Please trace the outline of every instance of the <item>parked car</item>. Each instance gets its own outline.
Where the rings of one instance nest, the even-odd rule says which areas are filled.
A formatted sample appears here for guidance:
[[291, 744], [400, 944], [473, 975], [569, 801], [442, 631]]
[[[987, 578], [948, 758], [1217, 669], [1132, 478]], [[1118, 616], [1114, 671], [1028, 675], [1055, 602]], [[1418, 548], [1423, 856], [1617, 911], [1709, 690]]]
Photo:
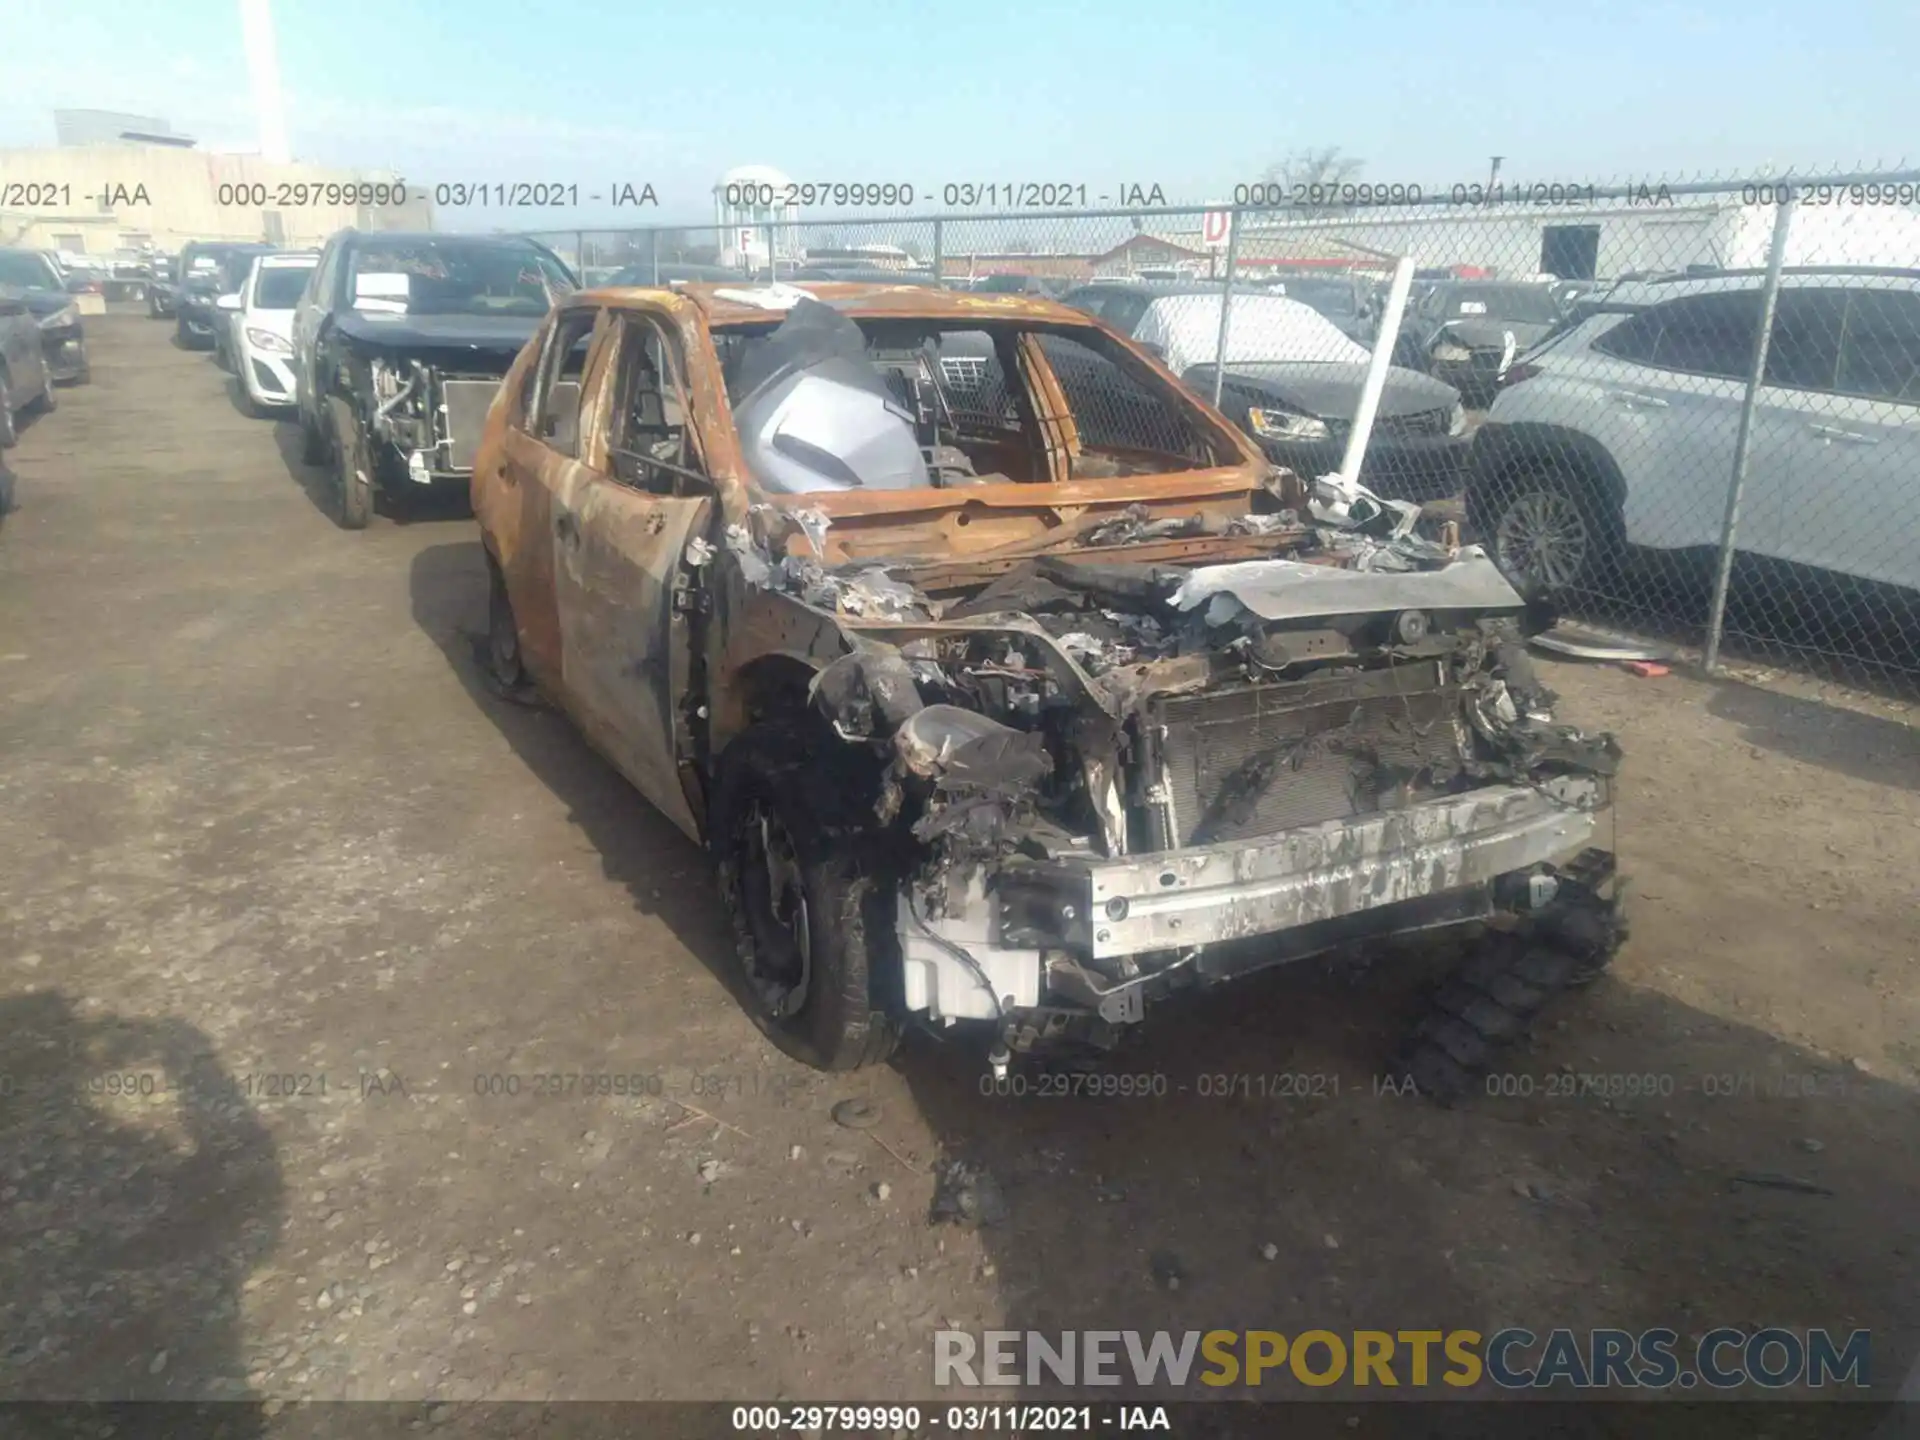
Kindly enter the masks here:
[[1490, 404], [1503, 369], [1515, 356], [1543, 339], [1560, 316], [1551, 292], [1541, 283], [1478, 281], [1439, 281], [1406, 310], [1395, 351], [1395, 363], [1424, 371], [1454, 386], [1470, 406]]
[[1264, 293], [1281, 295], [1308, 305], [1350, 338], [1361, 344], [1369, 344], [1374, 321], [1367, 311], [1372, 291], [1372, 281], [1352, 276], [1288, 276], [1275, 277], [1262, 284]]
[[105, 291], [107, 300], [145, 302], [154, 282], [154, 270], [151, 256], [140, 254], [124, 254], [109, 262]]
[[1548, 289], [1561, 316], [1566, 316], [1582, 301], [1605, 290], [1608, 283], [1595, 279], [1561, 279], [1549, 283]]
[[720, 266], [662, 262], [657, 267], [650, 261], [628, 265], [615, 272], [604, 284], [613, 287], [645, 287], [692, 283], [717, 283], [721, 284], [744, 283], [747, 277], [740, 271]]
[[362, 529], [371, 518], [376, 490], [397, 498], [446, 484], [465, 485], [489, 406], [504, 374], [557, 297], [579, 288], [571, 271], [548, 248], [524, 237], [348, 231], [329, 239], [295, 309], [292, 332], [296, 401], [306, 462], [334, 466], [339, 521], [344, 528]]
[[[1524, 586], [1555, 595], [1603, 588], [1624, 545], [1674, 551], [1719, 546], [1741, 410], [1759, 325], [1762, 276], [1748, 271], [1617, 285], [1600, 311], [1518, 360], [1476, 437], [1467, 515], [1504, 570]], [[1763, 384], [1757, 393], [1738, 537], [1741, 551], [1905, 589], [1920, 589], [1915, 477], [1920, 475], [1920, 270], [1788, 269], [1783, 276]]]
[[[36, 323], [45, 368], [54, 384], [85, 384], [91, 377], [82, 319], [77, 304], [64, 287], [56, 268], [44, 252], [17, 248], [0, 248], [0, 285], [17, 290]], [[47, 409], [56, 403], [50, 398]]]
[[994, 273], [978, 279], [971, 287], [973, 293], [1023, 295], [1051, 298], [1057, 298], [1080, 285], [1080, 281], [1064, 277], [1006, 273]]
[[291, 336], [294, 310], [317, 263], [318, 251], [294, 251], [255, 256], [239, 291], [220, 298], [216, 305], [229, 322], [224, 349], [232, 356], [244, 407], [256, 417], [294, 405], [295, 397]]
[[177, 256], [155, 255], [152, 261], [152, 281], [147, 292], [148, 313], [150, 318], [172, 318], [175, 312], [174, 294], [178, 279]]
[[790, 277], [784, 277], [796, 282], [811, 281], [940, 288], [940, 282], [929, 273], [891, 270], [866, 267], [822, 265], [802, 267]]
[[[46, 361], [38, 318], [28, 302], [27, 292], [0, 279], [0, 449], [12, 448], [18, 441], [18, 415], [38, 413], [56, 408], [58, 399]], [[4, 256], [9, 252], [0, 252], [0, 278], [5, 274]]]
[[[1548, 722], [1522, 645], [1522, 601], [1482, 554], [1298, 523], [1306, 492], [1229, 423], [1114, 332], [1057, 303], [885, 286], [795, 297], [791, 286], [730, 298], [696, 285], [681, 291], [596, 291], [564, 298], [514, 363], [487, 423], [471, 488], [490, 575], [489, 670], [503, 691], [544, 691], [654, 806], [713, 855], [738, 944], [737, 990], [760, 1028], [785, 1052], [830, 1071], [879, 1061], [906, 1024], [978, 1023], [995, 1067], [1063, 1044], [1110, 1044], [1160, 996], [1380, 934], [1498, 915], [1518, 931], [1493, 938], [1404, 1057], [1422, 1087], [1450, 1090], [1554, 990], [1604, 965], [1618, 931], [1600, 834], [1618, 747]], [[1152, 447], [1101, 442], [1098, 409], [1124, 395]], [[959, 389], [935, 360], [960, 339], [985, 358]], [[1356, 568], [1394, 546], [1406, 571]], [[1355, 491], [1350, 522], [1386, 512]]]
[[[1339, 469], [1366, 377], [1371, 354], [1309, 306], [1285, 296], [1250, 291], [1234, 293], [1230, 318], [1227, 371], [1221, 391], [1221, 408], [1275, 460], [1309, 480]], [[1361, 477], [1370, 488], [1394, 498], [1427, 499], [1458, 493], [1469, 451], [1462, 398], [1450, 386], [1413, 370], [1391, 367], [1381, 398]], [[1198, 394], [1211, 397], [1223, 291], [1219, 284], [1138, 284], [1086, 287], [1063, 298], [1141, 343]]]
[[253, 243], [195, 241], [184, 246], [178, 258], [178, 278], [174, 291], [176, 338], [183, 347], [197, 349], [216, 348], [221, 324], [216, 307], [218, 296], [234, 292], [255, 256], [274, 252], [274, 246]]
[[63, 292], [73, 296], [88, 295], [101, 295], [104, 300], [111, 272], [103, 262], [90, 260], [65, 267], [61, 276]]

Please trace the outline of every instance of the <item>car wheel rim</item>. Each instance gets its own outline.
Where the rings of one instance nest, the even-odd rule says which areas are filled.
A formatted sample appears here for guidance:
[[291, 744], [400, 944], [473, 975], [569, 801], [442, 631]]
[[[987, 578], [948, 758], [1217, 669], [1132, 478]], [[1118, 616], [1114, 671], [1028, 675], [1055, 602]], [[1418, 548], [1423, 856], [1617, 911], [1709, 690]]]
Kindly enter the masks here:
[[739, 833], [740, 883], [753, 942], [748, 977], [767, 1013], [776, 1020], [792, 1016], [805, 1005], [811, 978], [810, 916], [797, 851], [789, 832], [772, 807], [757, 799], [745, 814]]
[[1570, 497], [1546, 491], [1536, 491], [1521, 496], [1508, 507], [1497, 528], [1496, 547], [1501, 566], [1511, 573], [1558, 590], [1571, 586], [1583, 569], [1591, 542], [1588, 524], [1578, 505]]

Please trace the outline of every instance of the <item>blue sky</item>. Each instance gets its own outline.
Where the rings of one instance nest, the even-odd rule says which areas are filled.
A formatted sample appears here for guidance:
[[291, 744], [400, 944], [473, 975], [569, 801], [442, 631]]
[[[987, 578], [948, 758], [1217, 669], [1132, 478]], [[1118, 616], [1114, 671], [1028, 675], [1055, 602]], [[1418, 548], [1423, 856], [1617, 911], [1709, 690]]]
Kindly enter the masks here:
[[[411, 179], [651, 181], [668, 220], [704, 217], [713, 179], [735, 163], [771, 163], [797, 179], [904, 181], [923, 189], [968, 180], [1160, 183], [1171, 202], [1217, 199], [1299, 149], [1334, 145], [1364, 161], [1363, 179], [1436, 185], [1481, 178], [1496, 151], [1513, 179], [1632, 179], [1920, 160], [1919, 4], [1842, 0], [1680, 6], [1564, 3], [1547, 8], [1478, 0], [1432, 7], [1378, 0], [1308, 7], [1265, 0], [1123, 0], [1073, 5], [977, 0], [963, 7], [732, 0], [725, 4], [530, 4], [517, 0], [274, 0], [293, 152], [330, 164], [395, 167]], [[254, 143], [235, 0], [5, 0], [7, 38], [30, 41], [0, 84], [0, 146], [52, 143], [51, 107], [92, 106], [158, 114], [217, 149]], [[554, 223], [613, 219], [594, 207]]]

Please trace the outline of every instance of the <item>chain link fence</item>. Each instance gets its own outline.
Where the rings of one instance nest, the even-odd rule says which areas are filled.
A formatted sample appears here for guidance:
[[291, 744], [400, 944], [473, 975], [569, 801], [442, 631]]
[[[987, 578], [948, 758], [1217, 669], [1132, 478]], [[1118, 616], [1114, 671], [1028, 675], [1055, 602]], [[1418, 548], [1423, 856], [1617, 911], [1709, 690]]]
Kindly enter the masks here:
[[[1282, 462], [1309, 478], [1340, 468], [1372, 349], [1386, 342], [1393, 358], [1360, 474], [1376, 490], [1451, 514], [1513, 574], [1581, 619], [1703, 646], [1710, 668], [1724, 649], [1788, 656], [1845, 675], [1920, 681], [1920, 171], [1792, 180], [1450, 188], [1335, 185], [1308, 197], [1244, 186], [1243, 204], [1204, 208], [800, 219], [772, 213], [731, 225], [542, 234], [590, 283], [657, 284], [720, 279], [877, 279], [1057, 298], [1093, 314], [1150, 350]], [[1147, 397], [1103, 392], [1084, 401], [1121, 433], [1151, 427]], [[980, 401], [981, 356], [944, 356], [945, 378]], [[1403, 256], [1415, 267], [1399, 326], [1388, 324], [1388, 282]]]

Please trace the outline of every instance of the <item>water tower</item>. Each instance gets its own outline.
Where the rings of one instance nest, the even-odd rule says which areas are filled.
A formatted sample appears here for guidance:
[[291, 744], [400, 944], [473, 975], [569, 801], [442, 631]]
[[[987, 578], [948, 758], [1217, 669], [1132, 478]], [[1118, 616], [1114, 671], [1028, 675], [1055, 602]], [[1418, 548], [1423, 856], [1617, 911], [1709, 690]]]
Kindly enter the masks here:
[[[718, 230], [719, 263], [728, 267], [759, 269], [768, 265], [768, 225], [790, 225], [799, 218], [797, 207], [782, 203], [792, 182], [784, 173], [769, 165], [740, 165], [728, 170], [713, 187], [715, 223]], [[802, 249], [797, 231], [790, 229], [774, 232], [779, 255], [784, 261], [800, 254]]]

